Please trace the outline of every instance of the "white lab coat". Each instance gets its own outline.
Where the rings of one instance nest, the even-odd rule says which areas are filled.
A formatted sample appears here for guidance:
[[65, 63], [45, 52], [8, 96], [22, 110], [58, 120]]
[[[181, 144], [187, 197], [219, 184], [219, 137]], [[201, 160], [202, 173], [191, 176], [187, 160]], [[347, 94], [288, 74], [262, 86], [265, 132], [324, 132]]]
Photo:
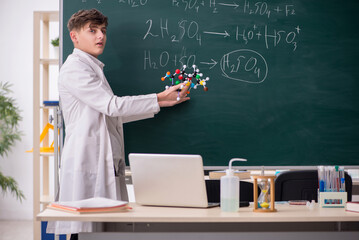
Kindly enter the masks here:
[[[94, 197], [103, 197], [128, 201], [124, 175], [125, 168], [122, 123], [152, 117], [160, 110], [156, 94], [127, 97], [119, 97], [114, 95], [103, 73], [103, 63], [96, 58], [80, 50], [75, 48], [73, 52], [67, 59], [60, 70], [58, 86], [62, 111], [65, 123], [66, 134], [64, 146], [61, 158], [59, 201], [68, 201], [79, 200]], [[93, 224], [86, 222], [48, 222], [47, 233], [64, 234], [93, 231]], [[118, 174], [119, 180], [115, 175], [115, 170]], [[115, 144], [120, 146], [111, 146]]]

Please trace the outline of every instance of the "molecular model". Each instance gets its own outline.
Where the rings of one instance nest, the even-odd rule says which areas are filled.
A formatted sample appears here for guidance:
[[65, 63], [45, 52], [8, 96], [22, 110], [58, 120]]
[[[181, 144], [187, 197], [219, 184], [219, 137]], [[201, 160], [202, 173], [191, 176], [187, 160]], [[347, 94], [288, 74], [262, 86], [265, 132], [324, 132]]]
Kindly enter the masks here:
[[[187, 67], [185, 64], [181, 69], [176, 69], [175, 73], [173, 75], [169, 72], [167, 72], [166, 76], [161, 78], [162, 82], [163, 80], [164, 82], [167, 77], [171, 82], [171, 86], [166, 86], [166, 89], [170, 88], [169, 87], [177, 85], [181, 83], [185, 83], [186, 86], [189, 86], [187, 93], [188, 94], [189, 94], [191, 89], [197, 89], [197, 86], [203, 86], [204, 91], [208, 91], [208, 86], [207, 88], [206, 83], [209, 79], [209, 77], [202, 79], [203, 75], [197, 67], [196, 65], [192, 65], [193, 71], [192, 73], [186, 73], [186, 71], [185, 71]], [[180, 90], [178, 90], [178, 94], [177, 101], [181, 100], [180, 99], [179, 94]], [[176, 75], [178, 75], [178, 80], [174, 80]], [[183, 88], [181, 85], [181, 89]]]

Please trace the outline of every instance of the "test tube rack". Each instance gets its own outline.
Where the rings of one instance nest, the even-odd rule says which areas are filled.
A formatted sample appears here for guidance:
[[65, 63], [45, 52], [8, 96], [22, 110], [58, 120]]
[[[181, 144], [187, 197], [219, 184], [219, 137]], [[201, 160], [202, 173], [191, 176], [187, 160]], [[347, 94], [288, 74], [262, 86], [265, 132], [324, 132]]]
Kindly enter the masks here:
[[345, 208], [345, 207], [347, 200], [347, 192], [320, 192], [319, 195], [319, 199], [320, 207], [325, 208]]

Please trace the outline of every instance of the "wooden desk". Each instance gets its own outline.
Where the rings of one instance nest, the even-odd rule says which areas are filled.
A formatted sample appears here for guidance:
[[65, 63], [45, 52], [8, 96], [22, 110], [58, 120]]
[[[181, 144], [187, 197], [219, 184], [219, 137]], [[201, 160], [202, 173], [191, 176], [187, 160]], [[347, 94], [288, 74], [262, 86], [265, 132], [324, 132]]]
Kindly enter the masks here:
[[[146, 239], [153, 239], [147, 233], [156, 233], [153, 238], [154, 239], [162, 238], [157, 233], [164, 233], [165, 238], [169, 238], [168, 233], [206, 233], [210, 232], [213, 239], [224, 238], [216, 234], [236, 234], [229, 236], [236, 237], [239, 232], [246, 235], [246, 239], [262, 239], [257, 234], [264, 234], [266, 239], [278, 239], [277, 235], [285, 234], [285, 236], [293, 235], [289, 239], [304, 239], [308, 236], [302, 234], [308, 234], [313, 237], [314, 232], [318, 233], [330, 232], [332, 233], [323, 235], [323, 239], [346, 239], [359, 239], [359, 213], [346, 212], [343, 208], [324, 209], [317, 207], [311, 210], [304, 206], [291, 206], [287, 204], [276, 204], [276, 208], [279, 212], [267, 213], [263, 213], [253, 212], [253, 207], [242, 208], [236, 213], [225, 213], [221, 212], [219, 207], [206, 209], [190, 208], [147, 207], [134, 204], [129, 204], [134, 208], [130, 212], [114, 213], [89, 214], [83, 215], [74, 214], [48, 209], [37, 215], [37, 220], [44, 221], [56, 221], [54, 220], [71, 221], [112, 222], [117, 224], [115, 229], [105, 230], [108, 231], [122, 231], [122, 239], [127, 239], [123, 234], [136, 233], [146, 233]], [[115, 233], [97, 233], [93, 239], [106, 239], [101, 234], [107, 235]], [[254, 233], [253, 238], [247, 235], [249, 233]], [[87, 239], [92, 239], [90, 235], [85, 235]], [[319, 235], [315, 239], [322, 239]], [[232, 238], [227, 236], [227, 240]]]

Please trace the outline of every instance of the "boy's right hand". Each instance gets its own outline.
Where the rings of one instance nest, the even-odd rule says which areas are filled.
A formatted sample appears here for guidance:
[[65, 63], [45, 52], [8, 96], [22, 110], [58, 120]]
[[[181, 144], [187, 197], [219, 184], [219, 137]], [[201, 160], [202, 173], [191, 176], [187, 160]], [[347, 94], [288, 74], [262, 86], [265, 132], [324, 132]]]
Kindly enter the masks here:
[[[158, 103], [160, 107], [170, 107], [188, 100], [191, 98], [187, 97], [187, 93], [189, 86], [186, 86], [185, 83], [181, 83], [183, 84], [180, 84], [173, 86], [162, 92], [157, 94]], [[182, 87], [180, 86], [184, 87], [179, 91], [176, 90], [178, 90]], [[181, 99], [177, 100], [178, 96]]]

